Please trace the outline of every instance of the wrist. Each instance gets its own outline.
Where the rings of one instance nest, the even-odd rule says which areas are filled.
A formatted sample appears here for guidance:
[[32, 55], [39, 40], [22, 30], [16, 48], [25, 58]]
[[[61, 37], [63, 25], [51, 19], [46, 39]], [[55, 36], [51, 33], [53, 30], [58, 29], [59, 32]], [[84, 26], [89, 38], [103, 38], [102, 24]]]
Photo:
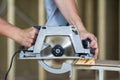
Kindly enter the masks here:
[[71, 20], [70, 24], [75, 25], [78, 29], [79, 32], [87, 31], [85, 28], [81, 19], [79, 16], [73, 16], [75, 17], [69, 20]]
[[87, 32], [86, 28], [84, 26], [82, 21], [80, 20], [82, 19], [77, 19], [79, 20], [76, 20], [75, 24], [77, 27], [79, 32]]

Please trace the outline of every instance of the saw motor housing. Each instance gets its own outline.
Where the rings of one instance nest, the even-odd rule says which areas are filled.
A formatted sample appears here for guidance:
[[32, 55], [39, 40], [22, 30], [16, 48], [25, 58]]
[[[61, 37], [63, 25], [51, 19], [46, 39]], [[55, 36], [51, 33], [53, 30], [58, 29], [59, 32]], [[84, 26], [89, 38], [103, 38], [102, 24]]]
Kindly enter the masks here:
[[[90, 42], [90, 40], [89, 39], [85, 40], [81, 40], [80, 37], [80, 35], [76, 26], [71, 25], [69, 26], [57, 26], [49, 27], [47, 26], [43, 27], [39, 26], [35, 26], [35, 28], [38, 28], [40, 30], [37, 37], [35, 44], [26, 50], [23, 48], [20, 53], [19, 55], [19, 59], [38, 59], [39, 64], [46, 70], [49, 72], [57, 74], [59, 74], [67, 72], [72, 71], [72, 64], [73, 64], [75, 59], [86, 58], [94, 58], [94, 50], [89, 46]], [[56, 64], [56, 65], [54, 64], [55, 62]]]

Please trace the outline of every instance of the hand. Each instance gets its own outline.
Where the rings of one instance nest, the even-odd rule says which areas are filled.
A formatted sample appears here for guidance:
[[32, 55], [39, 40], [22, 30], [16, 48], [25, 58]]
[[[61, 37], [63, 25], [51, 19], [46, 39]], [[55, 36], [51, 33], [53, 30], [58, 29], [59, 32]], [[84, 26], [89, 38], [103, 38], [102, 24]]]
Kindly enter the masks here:
[[32, 46], [35, 42], [39, 31], [35, 28], [34, 27], [30, 27], [30, 28], [22, 30], [21, 31], [18, 35], [20, 37], [15, 41], [18, 43], [22, 45], [23, 46], [27, 47], [27, 48]]
[[90, 47], [94, 49], [95, 49], [95, 58], [97, 58], [98, 54], [98, 48], [97, 39], [93, 34], [88, 32], [85, 30], [84, 31], [80, 31], [80, 36], [82, 40], [84, 40], [88, 38], [91, 40]]

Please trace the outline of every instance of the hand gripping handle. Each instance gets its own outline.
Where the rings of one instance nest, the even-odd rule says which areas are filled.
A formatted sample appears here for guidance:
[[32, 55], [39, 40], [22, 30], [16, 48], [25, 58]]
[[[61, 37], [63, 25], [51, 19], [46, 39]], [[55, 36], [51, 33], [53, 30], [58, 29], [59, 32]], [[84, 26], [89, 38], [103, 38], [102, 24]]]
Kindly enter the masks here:
[[95, 54], [95, 49], [90, 47], [91, 40], [88, 38], [84, 40], [82, 40], [83, 47], [86, 49], [90, 48], [90, 52], [91, 54]]

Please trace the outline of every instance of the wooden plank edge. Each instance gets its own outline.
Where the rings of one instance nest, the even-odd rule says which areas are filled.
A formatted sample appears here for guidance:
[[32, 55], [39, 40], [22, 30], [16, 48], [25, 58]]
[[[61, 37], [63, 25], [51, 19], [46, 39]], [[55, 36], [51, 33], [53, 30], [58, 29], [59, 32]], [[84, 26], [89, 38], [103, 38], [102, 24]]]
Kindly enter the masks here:
[[95, 65], [95, 58], [80, 58], [82, 59], [77, 59], [75, 62], [76, 65]]

